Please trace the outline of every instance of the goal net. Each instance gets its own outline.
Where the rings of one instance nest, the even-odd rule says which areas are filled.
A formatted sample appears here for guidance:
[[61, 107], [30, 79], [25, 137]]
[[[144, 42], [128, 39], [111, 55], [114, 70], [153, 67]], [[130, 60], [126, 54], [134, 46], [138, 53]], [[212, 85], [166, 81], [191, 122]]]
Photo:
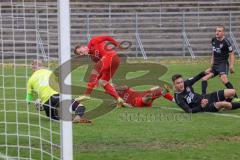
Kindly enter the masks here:
[[27, 82], [32, 73], [31, 66], [31, 61], [35, 59], [42, 59], [46, 67], [53, 69], [58, 65], [58, 61], [57, 57], [58, 51], [58, 16], [57, 1], [22, 1], [9, 0], [11, 1], [4, 1], [0, 3], [0, 54], [1, 58], [0, 67], [0, 159], [34, 159], [41, 160], [60, 159], [61, 155], [60, 131], [61, 127], [60, 122], [51, 120], [46, 116], [44, 111], [39, 110], [35, 108], [34, 101], [30, 103], [26, 103], [26, 90]]

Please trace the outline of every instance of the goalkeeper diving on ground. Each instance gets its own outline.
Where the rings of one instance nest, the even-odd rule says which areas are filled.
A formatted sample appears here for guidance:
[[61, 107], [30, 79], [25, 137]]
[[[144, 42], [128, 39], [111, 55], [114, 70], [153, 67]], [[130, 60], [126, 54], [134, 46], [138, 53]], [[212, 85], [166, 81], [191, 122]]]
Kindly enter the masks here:
[[[33, 73], [29, 79], [27, 85], [27, 94], [26, 99], [28, 103], [33, 102], [33, 93], [35, 92], [40, 100], [39, 102], [35, 103], [38, 106], [42, 106], [42, 107], [46, 114], [46, 116], [53, 120], [58, 120], [60, 119], [58, 111], [59, 106], [60, 102], [60, 96], [58, 91], [59, 89], [58, 83], [55, 76], [52, 76], [53, 72], [48, 69], [43, 67], [43, 62], [40, 60], [33, 60], [32, 63], [32, 67]], [[75, 118], [74, 116], [73, 122], [86, 123], [90, 123], [92, 122], [85, 117], [84, 118], [85, 106], [78, 102], [79, 101], [72, 100], [71, 108], [75, 113]]]

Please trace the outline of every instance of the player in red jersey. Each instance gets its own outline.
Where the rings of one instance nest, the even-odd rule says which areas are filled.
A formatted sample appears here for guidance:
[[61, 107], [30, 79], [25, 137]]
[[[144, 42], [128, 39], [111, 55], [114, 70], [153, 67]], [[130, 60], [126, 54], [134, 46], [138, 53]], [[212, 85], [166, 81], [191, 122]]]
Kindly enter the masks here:
[[107, 45], [109, 42], [115, 46], [117, 48], [122, 49], [119, 43], [111, 37], [109, 36], [94, 36], [89, 42], [87, 46], [81, 45], [77, 45], [74, 50], [74, 53], [81, 56], [88, 55], [90, 56], [92, 60], [96, 63], [91, 73], [90, 79], [87, 86], [87, 90], [85, 91], [84, 96], [80, 96], [80, 97], [76, 99], [79, 100], [89, 99], [89, 95], [90, 95], [93, 89], [98, 83], [104, 88], [107, 93], [114, 97], [117, 101], [117, 105], [119, 106], [123, 105], [123, 100], [118, 94], [115, 89], [109, 82], [118, 68], [120, 63], [120, 59], [115, 50], [113, 49], [109, 49], [109, 45]]
[[174, 98], [173, 97], [169, 92], [168, 87], [162, 88], [158, 86], [156, 87], [151, 88], [150, 90], [142, 91], [137, 91], [132, 88], [125, 85], [119, 86], [115, 85], [115, 88], [120, 97], [123, 98], [124, 102], [130, 105], [128, 106], [131, 107], [151, 107], [154, 100], [162, 96], [168, 100], [174, 102], [175, 102]]

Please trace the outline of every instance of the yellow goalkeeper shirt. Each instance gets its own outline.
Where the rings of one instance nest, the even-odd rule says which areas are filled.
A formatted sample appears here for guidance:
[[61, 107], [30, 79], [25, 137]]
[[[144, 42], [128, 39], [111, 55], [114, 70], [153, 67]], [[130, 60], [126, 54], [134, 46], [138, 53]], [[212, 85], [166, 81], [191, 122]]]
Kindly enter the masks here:
[[58, 94], [58, 84], [54, 75], [53, 77], [53, 72], [47, 69], [40, 69], [36, 71], [35, 71], [29, 79], [27, 85], [27, 96], [26, 100], [29, 102], [32, 101], [33, 93], [34, 92], [36, 92], [38, 95], [42, 104], [46, 103], [52, 95], [57, 94]]

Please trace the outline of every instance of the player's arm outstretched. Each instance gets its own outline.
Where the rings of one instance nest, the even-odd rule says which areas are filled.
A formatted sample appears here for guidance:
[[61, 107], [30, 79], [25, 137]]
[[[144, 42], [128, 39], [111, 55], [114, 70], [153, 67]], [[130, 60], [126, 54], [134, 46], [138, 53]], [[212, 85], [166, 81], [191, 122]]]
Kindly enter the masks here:
[[212, 53], [211, 60], [210, 65], [211, 63], [211, 68], [213, 66], [214, 62], [214, 53]]
[[97, 36], [90, 40], [89, 45], [88, 43], [88, 47], [90, 50], [92, 46], [97, 45], [101, 43], [106, 41], [110, 42], [115, 46], [119, 48], [120, 47], [120, 43], [115, 40], [115, 39], [110, 36], [103, 35], [101, 36]]
[[234, 52], [230, 52], [229, 55], [229, 70], [231, 74], [234, 73], [234, 65], [235, 57]]
[[226, 46], [228, 51], [227, 51], [229, 55], [229, 70], [231, 74], [234, 73], [234, 65], [235, 57], [232, 45], [229, 40], [230, 39], [225, 38], [224, 41], [225, 39]]
[[179, 98], [177, 96], [175, 100], [178, 105], [187, 113], [194, 113], [201, 112], [202, 111], [202, 107], [200, 106], [196, 106], [193, 108], [192, 108], [185, 102], [183, 98]]
[[123, 50], [128, 49], [124, 47], [120, 44], [122, 43], [120, 43], [110, 36], [104, 35], [100, 36], [94, 37], [92, 40], [91, 39], [88, 45], [89, 50], [92, 46], [93, 46], [95, 45], [106, 41], [109, 42], [119, 49]]
[[108, 41], [115, 45], [115, 46], [119, 46], [119, 44], [115, 39], [110, 36], [98, 36], [98, 40], [97, 43], [102, 43], [100, 42]]

